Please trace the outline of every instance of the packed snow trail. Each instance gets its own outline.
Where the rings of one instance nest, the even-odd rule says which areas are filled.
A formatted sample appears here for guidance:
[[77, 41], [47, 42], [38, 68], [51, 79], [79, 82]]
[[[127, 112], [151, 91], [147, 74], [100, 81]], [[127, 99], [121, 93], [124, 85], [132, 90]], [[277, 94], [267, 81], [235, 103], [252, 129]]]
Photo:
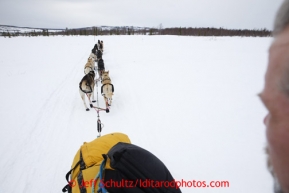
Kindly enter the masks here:
[[[25, 193], [48, 192], [60, 192], [66, 183], [65, 175], [70, 168], [76, 152], [85, 141], [91, 141], [97, 137], [97, 113], [93, 110], [86, 112], [78, 92], [78, 85], [83, 75], [83, 69], [91, 50], [98, 38], [104, 41], [104, 56], [105, 68], [110, 71], [110, 76], [115, 89], [110, 113], [101, 112], [100, 117], [104, 127], [102, 135], [113, 132], [122, 132], [128, 135], [133, 143], [151, 152], [164, 162], [176, 180], [225, 180], [230, 182], [230, 188], [181, 188], [183, 193], [197, 192], [244, 193], [262, 192], [267, 193], [272, 192], [272, 180], [266, 169], [263, 148], [265, 144], [265, 133], [262, 121], [266, 111], [256, 96], [262, 89], [267, 61], [267, 50], [272, 38], [189, 37], [167, 36], [111, 36], [59, 37], [34, 37], [0, 38], [0, 73], [1, 77], [0, 86], [2, 93], [0, 103], [1, 127], [0, 144], [1, 159], [0, 192], [21, 192]], [[105, 107], [103, 98], [99, 96], [99, 107]]]

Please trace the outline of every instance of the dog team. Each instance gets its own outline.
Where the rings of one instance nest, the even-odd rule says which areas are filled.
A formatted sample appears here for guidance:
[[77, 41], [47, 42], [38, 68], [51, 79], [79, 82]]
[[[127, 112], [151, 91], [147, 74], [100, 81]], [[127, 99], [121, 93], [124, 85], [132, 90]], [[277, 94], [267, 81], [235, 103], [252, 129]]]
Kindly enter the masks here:
[[[98, 43], [94, 45], [94, 46], [84, 67], [84, 76], [80, 82], [79, 85], [79, 92], [84, 104], [86, 111], [90, 111], [86, 104], [85, 99], [85, 95], [86, 95], [89, 101], [91, 109], [95, 107], [91, 104], [97, 101], [94, 98], [94, 88], [97, 83], [97, 81], [101, 81], [102, 84], [101, 89], [101, 93], [104, 98], [104, 99], [106, 106], [106, 111], [108, 114], [112, 101], [112, 96], [114, 91], [114, 87], [109, 76], [109, 71], [105, 71], [105, 67], [104, 62], [102, 57], [104, 49], [103, 45], [103, 41], [98, 40]], [[98, 78], [96, 78], [96, 71], [98, 75]], [[94, 64], [97, 63], [97, 66]]]

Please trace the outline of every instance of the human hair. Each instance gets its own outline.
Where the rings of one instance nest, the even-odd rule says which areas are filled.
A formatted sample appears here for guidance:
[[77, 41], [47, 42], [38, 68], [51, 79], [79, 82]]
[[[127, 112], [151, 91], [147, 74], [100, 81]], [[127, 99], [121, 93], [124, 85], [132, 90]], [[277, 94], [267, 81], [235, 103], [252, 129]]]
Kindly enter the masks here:
[[275, 36], [279, 34], [280, 32], [286, 28], [289, 23], [289, 0], [284, 0], [280, 7], [279, 8], [276, 15], [274, 23], [273, 35]]

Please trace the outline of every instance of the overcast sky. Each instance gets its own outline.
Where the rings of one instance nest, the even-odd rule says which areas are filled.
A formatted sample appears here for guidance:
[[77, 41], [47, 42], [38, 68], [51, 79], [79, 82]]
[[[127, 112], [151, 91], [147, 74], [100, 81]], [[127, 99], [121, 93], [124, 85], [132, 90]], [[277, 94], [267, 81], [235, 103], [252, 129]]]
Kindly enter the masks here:
[[273, 25], [273, 21], [277, 10], [281, 4], [282, 0], [0, 0], [0, 25], [13, 25], [23, 27], [56, 28], [72, 28], [96, 26], [104, 25], [109, 26], [128, 26], [151, 27], [156, 27], [161, 24], [165, 27], [220, 27], [234, 29], [255, 29], [266, 28], [271, 30]]

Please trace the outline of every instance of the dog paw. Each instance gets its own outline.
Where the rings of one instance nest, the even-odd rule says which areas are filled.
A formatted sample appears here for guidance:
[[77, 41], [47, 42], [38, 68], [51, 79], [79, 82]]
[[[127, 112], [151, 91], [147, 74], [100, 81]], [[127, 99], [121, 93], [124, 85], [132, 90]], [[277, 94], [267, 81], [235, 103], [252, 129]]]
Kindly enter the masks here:
[[95, 100], [91, 101], [94, 103], [97, 101]]
[[90, 104], [90, 107], [93, 108], [93, 106], [94, 105]]
[[86, 111], [89, 111], [89, 108], [87, 108]]
[[107, 113], [109, 113], [109, 109], [107, 107], [106, 112]]

